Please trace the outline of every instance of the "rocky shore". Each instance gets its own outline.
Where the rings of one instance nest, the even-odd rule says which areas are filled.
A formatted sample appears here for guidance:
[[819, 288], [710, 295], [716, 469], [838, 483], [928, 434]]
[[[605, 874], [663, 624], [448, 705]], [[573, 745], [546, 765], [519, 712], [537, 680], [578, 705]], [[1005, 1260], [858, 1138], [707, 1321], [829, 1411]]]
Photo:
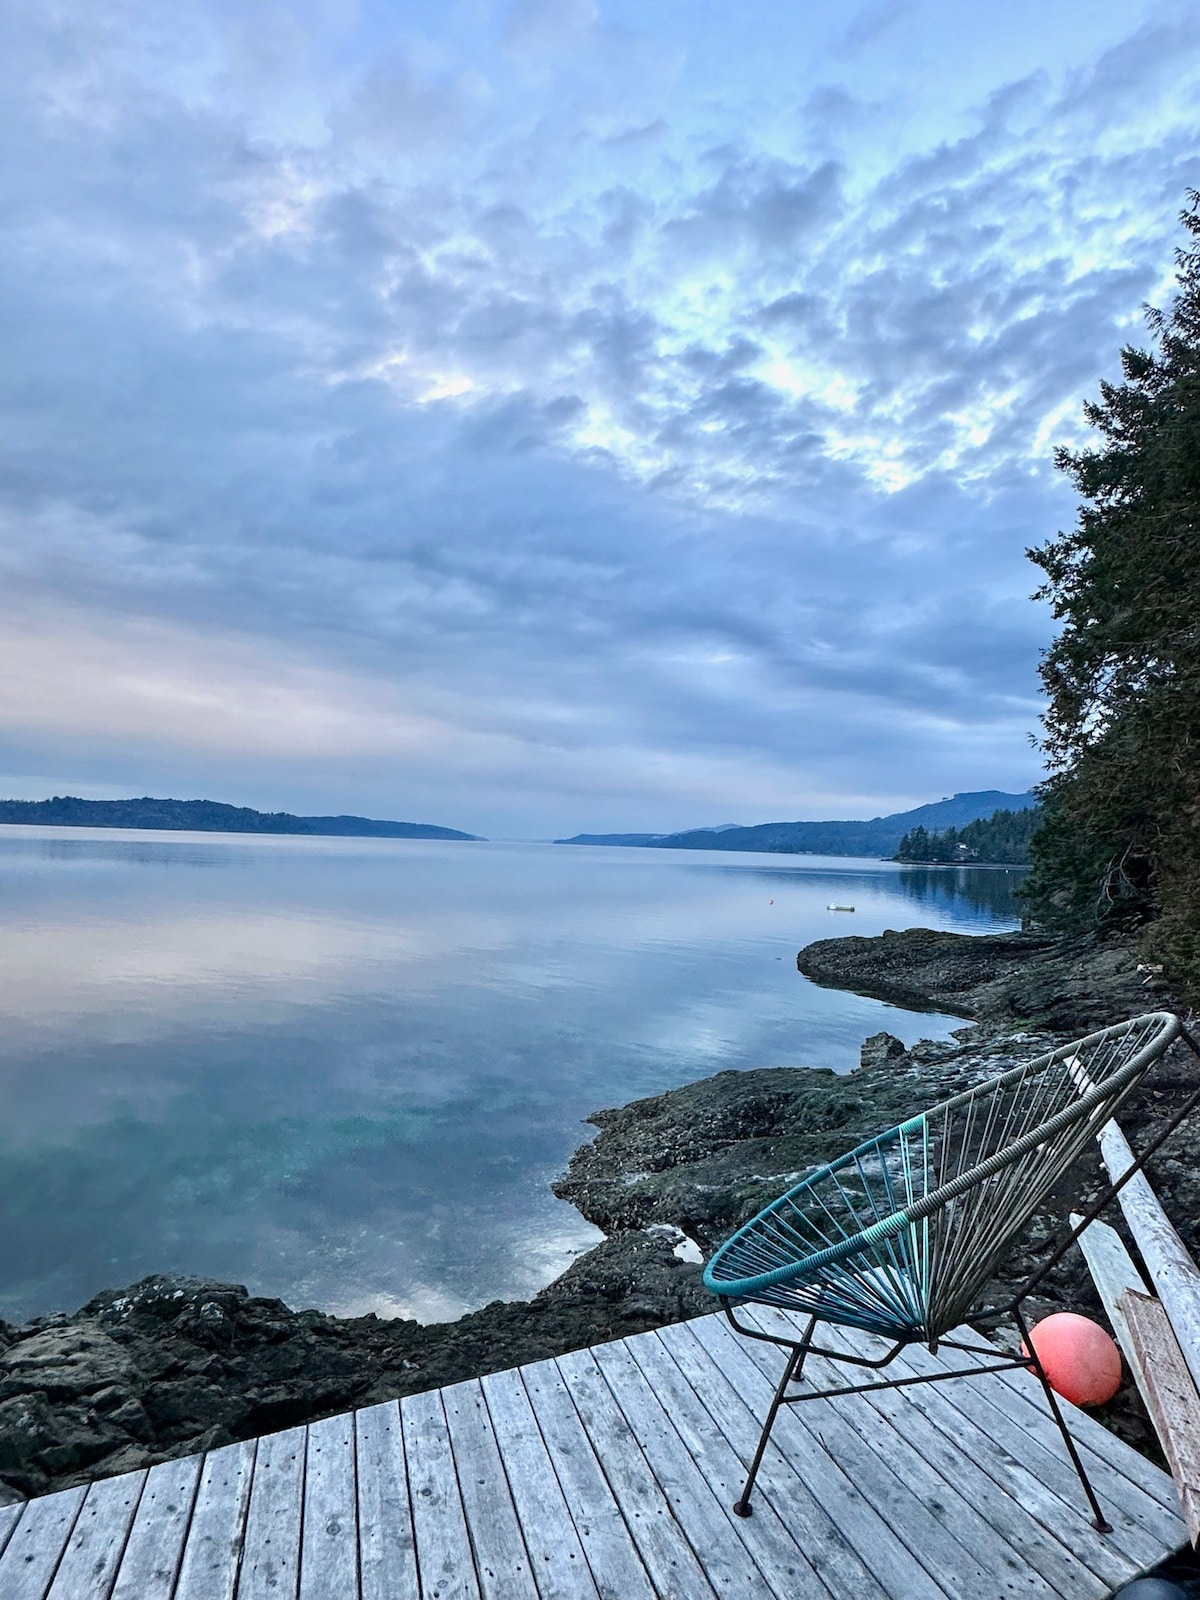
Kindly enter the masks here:
[[[531, 1302], [492, 1304], [453, 1323], [434, 1325], [369, 1317], [341, 1319], [249, 1295], [241, 1286], [162, 1275], [97, 1297], [75, 1314], [44, 1317], [20, 1329], [0, 1323], [0, 1503], [676, 1321], [714, 1308], [700, 1283], [699, 1256], [809, 1168], [908, 1114], [1061, 1039], [1170, 1002], [1158, 979], [1140, 970], [1132, 947], [1067, 944], [1029, 934], [977, 938], [918, 930], [819, 942], [800, 952], [798, 969], [814, 981], [964, 1017], [969, 1023], [951, 1040], [907, 1047], [885, 1032], [865, 1041], [861, 1068], [850, 1074], [783, 1068], [727, 1073], [593, 1116], [597, 1138], [577, 1152], [555, 1190], [608, 1236]], [[1067, 1209], [1098, 1188], [1099, 1164], [1089, 1155], [1050, 1200], [998, 1277], [997, 1287], [1018, 1282], [1049, 1247]], [[1154, 1165], [1155, 1185], [1191, 1249], [1200, 1249], [1200, 1178], [1188, 1153], [1197, 1135], [1193, 1129], [1169, 1145]], [[1121, 1118], [1135, 1144], [1149, 1136], [1183, 1094], [1194, 1068], [1182, 1059], [1168, 1063]], [[1096, 1311], [1086, 1269], [1069, 1259], [1046, 1286], [1046, 1304]], [[1125, 1391], [1105, 1418], [1143, 1449], [1156, 1448], [1135, 1394]]]

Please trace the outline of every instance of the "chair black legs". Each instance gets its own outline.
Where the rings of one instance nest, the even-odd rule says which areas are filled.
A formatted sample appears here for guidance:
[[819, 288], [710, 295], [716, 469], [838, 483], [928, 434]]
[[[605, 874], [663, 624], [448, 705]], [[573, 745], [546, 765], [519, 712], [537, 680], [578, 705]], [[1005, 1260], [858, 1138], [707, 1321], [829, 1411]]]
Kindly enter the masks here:
[[[1019, 1301], [989, 1315], [989, 1320], [1002, 1315], [1012, 1315], [1027, 1353], [983, 1366], [975, 1365], [829, 1389], [820, 1389], [788, 1395], [789, 1387], [799, 1381], [810, 1349], [825, 1357], [879, 1369], [888, 1366], [900, 1347], [873, 1361], [813, 1344], [817, 1319], [810, 1317], [798, 1343], [742, 1327], [726, 1307], [732, 1326], [742, 1334], [784, 1347], [788, 1354], [783, 1373], [774, 1394], [740, 1498], [733, 1504], [734, 1513], [745, 1518], [752, 1514], [750, 1498], [777, 1415], [784, 1405], [815, 1399], [870, 1393], [876, 1389], [899, 1389], [956, 1378], [973, 1377], [991, 1371], [1034, 1369], [1092, 1512], [1093, 1526], [1102, 1534], [1113, 1531], [1103, 1512], [1044, 1368], [1035, 1351]], [[976, 1346], [951, 1339], [943, 1341], [952, 1349], [986, 1354]]]
[[1025, 1350], [1040, 1382], [1050, 1410], [1063, 1438], [1064, 1444], [1080, 1480], [1093, 1514], [1093, 1526], [1101, 1533], [1112, 1532], [1112, 1526], [1105, 1517], [1062, 1413], [1058, 1400], [1031, 1339], [1029, 1330], [1018, 1304], [1012, 1306], [1012, 1314], [1020, 1333]]
[[740, 1499], [733, 1504], [734, 1513], [742, 1517], [752, 1516], [750, 1497], [774, 1422], [790, 1384], [800, 1378], [808, 1350], [812, 1342], [816, 1319], [811, 1317], [799, 1344], [793, 1345], [762, 1430], [757, 1448]]

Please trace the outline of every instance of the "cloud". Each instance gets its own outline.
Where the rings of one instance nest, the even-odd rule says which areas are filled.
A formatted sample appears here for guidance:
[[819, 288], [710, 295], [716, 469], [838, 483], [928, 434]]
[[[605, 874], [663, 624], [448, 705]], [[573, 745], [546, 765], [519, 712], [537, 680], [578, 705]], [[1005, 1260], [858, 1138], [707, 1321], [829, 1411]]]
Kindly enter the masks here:
[[[1200, 72], [1200, 41], [1189, 21], [1149, 23], [1122, 51], [1078, 48], [1074, 69], [995, 84], [970, 117], [882, 160], [879, 128], [896, 107], [816, 81], [794, 107], [787, 137], [685, 97], [678, 41], [621, 35], [603, 8], [524, 5], [489, 16], [478, 50], [442, 38], [345, 36], [336, 7], [305, 12], [269, 60], [247, 52], [237, 23], [199, 3], [180, 11], [178, 44], [158, 12], [106, 20], [66, 7], [16, 28], [0, 112], [9, 144], [0, 279], [8, 358], [0, 378], [0, 568], [8, 585], [7, 666], [30, 685], [0, 698], [10, 772], [67, 770], [96, 784], [198, 792], [297, 808], [402, 811], [484, 832], [679, 823], [881, 809], [957, 788], [1024, 785], [1035, 777], [1036, 656], [1049, 633], [1022, 552], [1073, 515], [1048, 459], [1163, 282], [1195, 142], [1188, 106]], [[864, 10], [848, 25], [865, 54], [874, 31], [898, 37], [924, 14]]]

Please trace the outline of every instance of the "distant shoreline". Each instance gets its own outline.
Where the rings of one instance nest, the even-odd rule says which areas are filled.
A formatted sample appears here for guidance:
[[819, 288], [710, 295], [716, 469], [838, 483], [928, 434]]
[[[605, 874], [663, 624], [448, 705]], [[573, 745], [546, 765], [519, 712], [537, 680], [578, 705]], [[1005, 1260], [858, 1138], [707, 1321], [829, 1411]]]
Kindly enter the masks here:
[[436, 825], [366, 818], [352, 815], [300, 816], [284, 812], [269, 813], [207, 800], [180, 800], [145, 797], [117, 800], [87, 800], [70, 795], [42, 801], [0, 800], [0, 826], [46, 826], [179, 832], [427, 839], [479, 842], [480, 836]]

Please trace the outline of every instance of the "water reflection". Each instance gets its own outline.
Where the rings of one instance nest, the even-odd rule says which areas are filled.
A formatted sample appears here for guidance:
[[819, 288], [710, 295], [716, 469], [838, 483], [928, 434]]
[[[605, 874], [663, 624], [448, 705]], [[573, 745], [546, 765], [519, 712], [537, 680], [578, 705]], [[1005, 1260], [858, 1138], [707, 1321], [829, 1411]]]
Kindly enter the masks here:
[[[546, 1184], [584, 1137], [587, 1113], [725, 1069], [783, 1064], [851, 1069], [864, 1036], [884, 1027], [906, 1039], [947, 1033], [960, 1019], [922, 1015], [810, 985], [795, 972], [795, 950], [815, 938], [923, 923], [966, 931], [1013, 925], [1004, 876], [981, 869], [914, 869], [864, 860], [496, 844], [198, 836], [59, 835], [32, 829], [0, 834], [5, 959], [0, 971], [0, 1317], [74, 1307], [98, 1290], [168, 1267], [233, 1279], [300, 1304], [435, 1316], [537, 1289], [595, 1236], [572, 1209], [552, 1200]], [[854, 917], [829, 914], [829, 902], [855, 904]]]
[[1023, 908], [1016, 894], [1029, 869], [1021, 867], [925, 866], [904, 866], [897, 880], [900, 892], [921, 906], [948, 912], [954, 907], [969, 907], [990, 921], [1019, 925]]

